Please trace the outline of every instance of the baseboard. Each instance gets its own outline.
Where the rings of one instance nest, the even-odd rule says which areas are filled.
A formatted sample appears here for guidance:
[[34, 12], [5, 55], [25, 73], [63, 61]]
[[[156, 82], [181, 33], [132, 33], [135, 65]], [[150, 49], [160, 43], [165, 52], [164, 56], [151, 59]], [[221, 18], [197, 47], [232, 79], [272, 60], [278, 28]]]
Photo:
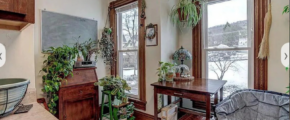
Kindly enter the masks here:
[[[135, 110], [134, 113], [134, 115], [136, 119], [134, 120], [154, 120], [154, 116], [140, 111]], [[157, 120], [162, 120], [160, 118]]]

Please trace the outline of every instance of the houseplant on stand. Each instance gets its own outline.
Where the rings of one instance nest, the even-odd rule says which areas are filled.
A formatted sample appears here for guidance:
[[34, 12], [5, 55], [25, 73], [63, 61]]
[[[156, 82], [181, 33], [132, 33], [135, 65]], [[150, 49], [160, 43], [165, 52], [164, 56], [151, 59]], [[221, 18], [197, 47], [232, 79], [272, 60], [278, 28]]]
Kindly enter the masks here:
[[196, 26], [200, 19], [201, 19], [202, 13], [202, 12], [198, 3], [199, 2], [203, 1], [204, 0], [179, 0], [179, 3], [173, 7], [171, 11], [170, 16], [172, 22], [180, 27], [192, 27]]
[[45, 74], [42, 76], [43, 86], [44, 88], [41, 90], [45, 93], [48, 100], [48, 104], [49, 112], [53, 114], [56, 114], [56, 108], [58, 99], [57, 92], [58, 91], [62, 81], [66, 81], [66, 77], [70, 75], [72, 75], [74, 62], [76, 62], [74, 60], [76, 57], [77, 52], [78, 52], [76, 48], [72, 48], [67, 46], [62, 46], [64, 47], [60, 47], [56, 48], [52, 47], [48, 50], [44, 52], [47, 53], [47, 58], [43, 63], [43, 67], [41, 71]]

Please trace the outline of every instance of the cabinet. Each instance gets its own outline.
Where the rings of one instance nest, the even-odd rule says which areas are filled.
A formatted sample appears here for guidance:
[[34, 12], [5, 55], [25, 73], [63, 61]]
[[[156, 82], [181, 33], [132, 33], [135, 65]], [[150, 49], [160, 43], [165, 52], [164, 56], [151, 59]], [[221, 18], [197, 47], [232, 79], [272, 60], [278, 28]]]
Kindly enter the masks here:
[[35, 0], [0, 0], [0, 29], [20, 30], [22, 30], [30, 24], [33, 24], [35, 21]]
[[96, 68], [82, 68], [78, 69], [74, 69], [73, 74], [74, 75], [67, 78], [67, 82], [63, 81], [58, 94], [59, 95], [58, 114], [58, 118], [61, 120], [98, 120], [99, 116], [99, 109], [98, 87], [93, 85], [97, 81], [98, 81], [97, 75], [95, 69]]

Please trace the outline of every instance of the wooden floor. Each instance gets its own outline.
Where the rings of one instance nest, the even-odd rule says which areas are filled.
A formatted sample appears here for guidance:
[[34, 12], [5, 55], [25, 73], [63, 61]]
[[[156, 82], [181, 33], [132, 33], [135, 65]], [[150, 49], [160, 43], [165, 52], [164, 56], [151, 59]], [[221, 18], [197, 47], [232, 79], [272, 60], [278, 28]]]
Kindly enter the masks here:
[[179, 119], [180, 120], [205, 120], [205, 117], [194, 115], [188, 114], [186, 114]]

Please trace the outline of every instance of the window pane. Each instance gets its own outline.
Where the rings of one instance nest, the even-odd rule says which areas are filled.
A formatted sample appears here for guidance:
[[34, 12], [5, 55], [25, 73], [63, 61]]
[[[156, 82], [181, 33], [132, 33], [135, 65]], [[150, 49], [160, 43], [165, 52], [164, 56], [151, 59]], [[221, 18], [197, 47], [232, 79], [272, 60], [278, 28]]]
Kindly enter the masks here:
[[138, 76], [138, 62], [137, 57], [138, 59], [138, 55], [137, 51], [133, 51], [135, 52], [119, 52], [119, 73], [122, 78], [125, 79], [131, 88], [131, 92], [130, 90], [129, 94], [138, 95], [138, 81], [139, 83]]
[[218, 2], [220, 3], [209, 4], [207, 9], [208, 13], [208, 23], [207, 27], [208, 31], [207, 38], [208, 40], [206, 46], [208, 48], [219, 48], [240, 47], [248, 47], [248, 38], [247, 33], [248, 29], [247, 12], [247, 0], [228, 0], [230, 1]]
[[119, 49], [125, 50], [132, 49], [138, 49], [138, 15], [138, 8], [133, 8], [125, 12], [123, 12], [121, 13], [122, 19], [121, 17], [122, 25], [121, 36], [119, 36], [120, 40], [121, 38], [120, 45]]
[[224, 96], [228, 96], [231, 93], [237, 90], [242, 89], [248, 88], [248, 50], [241, 50], [239, 51], [208, 51], [207, 53], [207, 57], [208, 63], [207, 68], [208, 78], [211, 79], [226, 80], [227, 82], [225, 86], [224, 87]]

